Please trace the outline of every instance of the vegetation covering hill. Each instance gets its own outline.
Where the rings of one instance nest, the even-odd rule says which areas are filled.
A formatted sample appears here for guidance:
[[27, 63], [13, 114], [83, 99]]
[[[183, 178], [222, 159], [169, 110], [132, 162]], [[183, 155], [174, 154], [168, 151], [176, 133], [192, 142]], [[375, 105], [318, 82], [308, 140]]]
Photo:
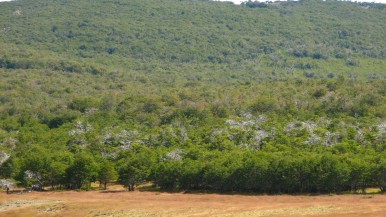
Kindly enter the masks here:
[[219, 2], [178, 0], [105, 0], [101, 1], [81, 0], [23, 0], [0, 3], [0, 177], [13, 178], [27, 186], [33, 183], [71, 188], [88, 188], [90, 181], [98, 180], [104, 183], [117, 179], [131, 189], [136, 184], [149, 180], [163, 189], [199, 189], [221, 191], [244, 191], [275, 193], [356, 191], [368, 187], [378, 187], [386, 191], [386, 154], [385, 150], [386, 128], [386, 15], [384, 5], [330, 1], [306, 1], [269, 4], [250, 2], [240, 5]]

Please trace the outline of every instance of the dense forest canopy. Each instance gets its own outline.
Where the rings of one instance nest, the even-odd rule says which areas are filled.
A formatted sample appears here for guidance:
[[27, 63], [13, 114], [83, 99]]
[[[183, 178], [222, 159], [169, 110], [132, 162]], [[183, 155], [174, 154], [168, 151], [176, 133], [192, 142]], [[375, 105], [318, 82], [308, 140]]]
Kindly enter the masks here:
[[133, 191], [135, 185], [150, 181], [162, 189], [200, 190], [278, 193], [355, 191], [369, 187], [379, 187], [382, 191], [386, 191], [386, 37], [386, 7], [382, 4], [318, 0], [272, 3], [249, 2], [239, 5], [220, 2], [183, 0], [22, 0], [0, 4], [0, 178], [12, 178], [26, 186], [36, 183], [46, 186], [73, 188], [88, 188], [90, 182], [98, 180], [106, 186], [111, 180], [117, 180]]

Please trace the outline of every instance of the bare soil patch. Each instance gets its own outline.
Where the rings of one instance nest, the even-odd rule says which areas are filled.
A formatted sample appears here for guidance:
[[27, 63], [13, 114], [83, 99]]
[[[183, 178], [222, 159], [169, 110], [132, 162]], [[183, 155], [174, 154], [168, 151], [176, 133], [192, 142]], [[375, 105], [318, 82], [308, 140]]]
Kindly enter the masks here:
[[0, 215], [5, 217], [26, 216], [109, 216], [119, 217], [124, 216], [136, 217], [183, 216], [215, 216], [219, 217], [248, 216], [372, 216], [383, 216], [386, 212], [386, 195], [342, 195], [300, 196], [284, 195], [272, 196], [260, 195], [256, 196], [234, 195], [204, 194], [165, 193], [153, 192], [125, 192], [117, 189], [116, 191], [102, 191], [80, 192], [73, 191], [57, 192], [35, 192], [23, 194], [12, 194], [0, 193]]

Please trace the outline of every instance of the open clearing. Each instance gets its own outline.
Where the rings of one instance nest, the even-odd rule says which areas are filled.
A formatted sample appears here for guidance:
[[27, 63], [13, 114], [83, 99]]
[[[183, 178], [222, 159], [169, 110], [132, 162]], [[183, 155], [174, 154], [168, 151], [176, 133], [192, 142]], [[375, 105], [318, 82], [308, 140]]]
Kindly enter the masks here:
[[282, 195], [272, 196], [260, 195], [256, 196], [234, 195], [169, 193], [150, 192], [94, 191], [86, 192], [66, 191], [64, 192], [36, 192], [21, 194], [12, 194], [0, 193], [0, 217], [28, 216], [111, 216], [118, 217], [122, 216], [139, 217], [145, 216], [149, 217], [168, 216], [224, 216], [228, 217], [239, 216], [350, 216], [385, 216], [386, 210], [386, 195], [341, 195], [301, 196]]

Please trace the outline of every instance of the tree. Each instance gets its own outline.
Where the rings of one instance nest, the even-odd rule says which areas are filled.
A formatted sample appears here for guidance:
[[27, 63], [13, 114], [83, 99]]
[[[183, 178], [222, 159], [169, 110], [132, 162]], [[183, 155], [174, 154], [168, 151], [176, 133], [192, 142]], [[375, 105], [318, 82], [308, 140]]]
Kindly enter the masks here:
[[98, 167], [99, 165], [97, 164], [92, 156], [86, 153], [79, 153], [75, 155], [75, 159], [72, 165], [70, 165], [66, 171], [66, 176], [69, 188], [73, 188], [78, 189], [84, 187], [88, 188], [90, 183], [96, 180], [96, 179], [98, 175]]
[[41, 145], [31, 145], [31, 147], [23, 152], [20, 159], [20, 169], [17, 175], [16, 179], [21, 182], [22, 182], [25, 187], [30, 187], [34, 184], [38, 184], [42, 190], [44, 185], [48, 182], [49, 176], [48, 176], [50, 169], [50, 165], [52, 162], [52, 156], [50, 151]]
[[52, 188], [53, 190], [55, 187], [55, 185], [59, 185], [61, 186], [65, 181], [66, 174], [66, 170], [68, 167], [68, 162], [61, 161], [57, 160], [58, 161], [52, 161], [49, 167], [48, 177], [48, 181]]
[[99, 180], [101, 185], [103, 184], [105, 190], [107, 189], [107, 185], [109, 182], [118, 178], [118, 174], [114, 167], [114, 165], [112, 162], [105, 160], [100, 165], [98, 176], [98, 180]]
[[374, 166], [373, 167], [374, 170], [373, 173], [375, 177], [374, 177], [376, 184], [381, 190], [381, 192], [386, 192], [386, 151], [383, 151], [377, 158]]
[[134, 145], [132, 150], [130, 150], [123, 154], [122, 158], [118, 161], [119, 168], [118, 166], [119, 182], [121, 183], [126, 187], [127, 187], [129, 191], [134, 191], [134, 187], [139, 184], [145, 182], [148, 178], [150, 174], [151, 168], [155, 161], [154, 155], [152, 150], [148, 148], [141, 145]]

